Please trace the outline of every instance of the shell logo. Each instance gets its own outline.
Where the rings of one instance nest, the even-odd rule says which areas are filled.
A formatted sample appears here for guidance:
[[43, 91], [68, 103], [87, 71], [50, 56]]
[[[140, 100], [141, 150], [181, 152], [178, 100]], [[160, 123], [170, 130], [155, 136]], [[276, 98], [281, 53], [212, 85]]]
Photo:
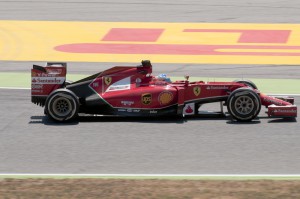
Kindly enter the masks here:
[[170, 92], [166, 91], [161, 93], [160, 94], [158, 98], [158, 100], [161, 105], [165, 105], [170, 103], [173, 99], [173, 94]]

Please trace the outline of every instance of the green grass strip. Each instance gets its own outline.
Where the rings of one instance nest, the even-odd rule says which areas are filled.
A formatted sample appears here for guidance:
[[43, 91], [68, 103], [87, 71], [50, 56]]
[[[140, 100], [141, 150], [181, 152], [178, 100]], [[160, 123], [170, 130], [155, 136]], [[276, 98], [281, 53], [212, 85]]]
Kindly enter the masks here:
[[[260, 91], [265, 93], [284, 94], [300, 94], [300, 79], [260, 79], [254, 78], [250, 80], [252, 80], [258, 87]], [[18, 73], [2, 72], [0, 75], [0, 87], [11, 87], [26, 88], [30, 88], [31, 80], [30, 73]], [[189, 81], [212, 81], [210, 82], [217, 81], [224, 81], [226, 82], [235, 80], [237, 78], [218, 78], [198, 77], [191, 77]], [[67, 79], [74, 81], [81, 79], [89, 75], [67, 74]], [[183, 80], [183, 77], [171, 77], [172, 81], [179, 80]]]

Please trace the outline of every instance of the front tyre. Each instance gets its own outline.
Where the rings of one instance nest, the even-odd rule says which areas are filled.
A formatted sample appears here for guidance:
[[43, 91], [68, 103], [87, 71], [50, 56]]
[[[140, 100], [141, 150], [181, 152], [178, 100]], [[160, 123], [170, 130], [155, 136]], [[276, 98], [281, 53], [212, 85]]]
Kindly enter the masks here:
[[245, 88], [240, 88], [231, 93], [227, 101], [227, 107], [228, 111], [233, 118], [239, 121], [250, 121], [257, 117], [261, 109], [261, 103], [260, 98], [257, 93], [252, 90], [253, 89]]
[[69, 121], [73, 119], [78, 116], [79, 104], [77, 98], [74, 93], [69, 90], [65, 89], [58, 89], [52, 93], [48, 97], [46, 102], [45, 111], [50, 118], [56, 121], [62, 122], [65, 121]]
[[234, 82], [238, 83], [242, 83], [254, 89], [258, 89], [256, 85], [250, 80], [246, 80], [238, 79], [239, 80], [234, 80]]

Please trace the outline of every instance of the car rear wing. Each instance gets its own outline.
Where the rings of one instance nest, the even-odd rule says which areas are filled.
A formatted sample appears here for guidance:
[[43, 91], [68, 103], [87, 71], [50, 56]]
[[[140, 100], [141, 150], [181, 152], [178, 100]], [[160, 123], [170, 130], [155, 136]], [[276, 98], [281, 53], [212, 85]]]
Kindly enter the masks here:
[[55, 90], [64, 86], [66, 79], [67, 68], [67, 64], [62, 62], [48, 62], [47, 61], [46, 66], [33, 65], [33, 67], [31, 70], [31, 102], [44, 107], [46, 99], [49, 94]]

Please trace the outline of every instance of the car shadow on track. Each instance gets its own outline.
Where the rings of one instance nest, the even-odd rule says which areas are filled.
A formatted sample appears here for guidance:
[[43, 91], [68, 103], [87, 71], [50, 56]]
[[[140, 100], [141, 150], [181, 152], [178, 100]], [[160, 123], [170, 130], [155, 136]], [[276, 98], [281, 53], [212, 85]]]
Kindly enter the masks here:
[[296, 123], [297, 121], [297, 119], [295, 118], [279, 118], [275, 119], [268, 121], [268, 123]]
[[57, 122], [53, 120], [52, 120], [46, 116], [31, 116], [29, 123], [32, 124], [40, 124], [57, 126], [64, 125], [77, 125], [80, 123], [91, 123], [95, 122], [108, 123], [118, 123], [122, 122], [127, 123], [125, 122], [132, 123], [166, 123], [183, 124], [188, 122], [189, 121], [200, 120], [204, 121], [211, 120], [222, 120], [226, 121], [229, 119], [225, 117], [219, 118], [207, 118], [192, 116], [194, 117], [188, 116], [190, 117], [178, 117], [174, 116], [164, 117], [136, 117], [114, 116], [94, 116], [86, 115], [84, 116], [80, 116], [75, 119], [76, 120], [65, 122]]
[[30, 119], [29, 124], [38, 124], [51, 125], [56, 126], [73, 125], [77, 125], [79, 122], [75, 120], [74, 121], [66, 122], [57, 122], [53, 120], [52, 120], [46, 116], [31, 116]]
[[167, 123], [182, 124], [186, 123], [190, 121], [223, 121], [231, 125], [247, 125], [260, 124], [262, 120], [269, 119], [268, 123], [292, 123], [298, 121], [294, 118], [287, 118], [271, 119], [267, 117], [260, 117], [250, 122], [241, 122], [233, 120], [230, 116], [218, 117], [207, 117], [199, 116], [177, 117], [173, 116], [165, 117], [136, 117], [114, 116], [96, 116], [87, 115], [81, 116], [72, 121], [64, 122], [57, 122], [50, 119], [46, 116], [31, 116], [29, 123], [32, 124], [40, 124], [57, 126], [68, 125], [66, 126], [73, 125], [77, 125], [80, 123], [91, 123], [95, 122], [108, 123], [114, 123], [112, 122], [118, 123], [122, 122], [127, 123], [125, 122], [132, 123]]
[[297, 122], [296, 118], [271, 118], [263, 116], [260, 116], [250, 122], [243, 122], [237, 121], [230, 119], [231, 120], [227, 121], [227, 124], [244, 125], [242, 124], [258, 124], [262, 122], [264, 120], [268, 120], [267, 123], [293, 123]]

